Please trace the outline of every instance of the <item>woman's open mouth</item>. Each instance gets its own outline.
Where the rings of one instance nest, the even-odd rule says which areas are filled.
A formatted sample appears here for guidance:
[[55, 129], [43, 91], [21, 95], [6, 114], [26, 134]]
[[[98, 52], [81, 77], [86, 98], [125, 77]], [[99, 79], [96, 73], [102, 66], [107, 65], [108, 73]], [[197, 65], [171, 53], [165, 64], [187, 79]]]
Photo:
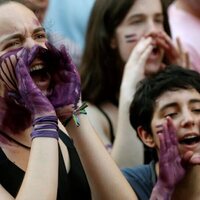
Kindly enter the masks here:
[[32, 78], [37, 86], [43, 93], [45, 95], [47, 95], [50, 91], [51, 74], [50, 73], [47, 66], [42, 62], [35, 62], [35, 64], [32, 64], [30, 70], [30, 74]]

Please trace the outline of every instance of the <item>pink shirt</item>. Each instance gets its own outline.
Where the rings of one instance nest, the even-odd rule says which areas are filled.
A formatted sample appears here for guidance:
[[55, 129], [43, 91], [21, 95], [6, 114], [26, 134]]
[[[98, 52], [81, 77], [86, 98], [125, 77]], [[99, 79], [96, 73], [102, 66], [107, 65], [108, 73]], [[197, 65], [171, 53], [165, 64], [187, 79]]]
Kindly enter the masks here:
[[178, 9], [174, 3], [173, 3], [169, 6], [168, 10], [169, 22], [173, 39], [177, 38], [178, 36], [181, 40], [182, 45], [185, 51], [186, 50], [189, 54], [190, 62], [191, 62], [193, 69], [198, 70], [196, 71], [200, 72], [200, 21], [197, 17], [193, 16], [189, 13], [185, 12], [184, 10]]

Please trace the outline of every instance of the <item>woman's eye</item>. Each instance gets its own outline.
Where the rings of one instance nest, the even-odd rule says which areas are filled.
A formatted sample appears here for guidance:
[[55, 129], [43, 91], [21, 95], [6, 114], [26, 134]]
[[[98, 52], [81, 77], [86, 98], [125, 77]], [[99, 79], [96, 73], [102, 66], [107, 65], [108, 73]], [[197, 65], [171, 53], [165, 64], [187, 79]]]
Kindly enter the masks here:
[[4, 49], [15, 47], [17, 47], [22, 43], [19, 41], [15, 41], [7, 43], [4, 47]]
[[132, 25], [136, 25], [142, 23], [142, 20], [140, 19], [136, 20], [134, 20], [129, 23]]
[[155, 22], [161, 24], [165, 23], [164, 22], [164, 20], [162, 19], [155, 19]]
[[41, 34], [36, 34], [35, 37], [35, 39], [46, 39], [46, 34], [44, 33], [39, 33]]

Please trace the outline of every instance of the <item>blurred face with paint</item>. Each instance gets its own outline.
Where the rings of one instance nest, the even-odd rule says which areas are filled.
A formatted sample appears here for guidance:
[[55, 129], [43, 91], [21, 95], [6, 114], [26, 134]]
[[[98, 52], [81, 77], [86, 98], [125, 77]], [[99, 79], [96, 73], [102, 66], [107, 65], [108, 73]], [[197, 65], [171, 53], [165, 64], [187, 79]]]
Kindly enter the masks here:
[[111, 43], [112, 48], [118, 48], [119, 53], [121, 57], [122, 61], [126, 63], [133, 49], [139, 40], [143, 37], [151, 36], [153, 39], [152, 45], [154, 46], [152, 53], [151, 53], [147, 62], [147, 68], [159, 68], [161, 61], [163, 57], [163, 50], [157, 45], [156, 36], [161, 32], [163, 32], [164, 28], [163, 26], [164, 20], [161, 3], [160, 0], [136, 0], [123, 20], [117, 28], [116, 28], [114, 37]]

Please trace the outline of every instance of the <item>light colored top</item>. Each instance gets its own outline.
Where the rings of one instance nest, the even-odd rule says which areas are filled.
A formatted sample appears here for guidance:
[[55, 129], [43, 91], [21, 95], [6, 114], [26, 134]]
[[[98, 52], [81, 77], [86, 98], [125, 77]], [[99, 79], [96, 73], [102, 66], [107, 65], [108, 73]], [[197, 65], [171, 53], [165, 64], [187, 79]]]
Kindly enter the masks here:
[[95, 0], [58, 0], [51, 0], [49, 3], [49, 7], [48, 7], [44, 22], [44, 25], [48, 33], [49, 32], [58, 33], [66, 38], [79, 45], [81, 50], [83, 48], [84, 44], [85, 34], [87, 26], [88, 21], [93, 4]]
[[200, 72], [200, 19], [181, 9], [177, 8], [175, 3], [173, 3], [169, 6], [168, 10], [169, 22], [173, 40], [177, 37], [179, 37], [184, 48], [184, 50], [188, 51], [191, 64], [192, 64], [193, 69], [198, 70], [196, 71]]

